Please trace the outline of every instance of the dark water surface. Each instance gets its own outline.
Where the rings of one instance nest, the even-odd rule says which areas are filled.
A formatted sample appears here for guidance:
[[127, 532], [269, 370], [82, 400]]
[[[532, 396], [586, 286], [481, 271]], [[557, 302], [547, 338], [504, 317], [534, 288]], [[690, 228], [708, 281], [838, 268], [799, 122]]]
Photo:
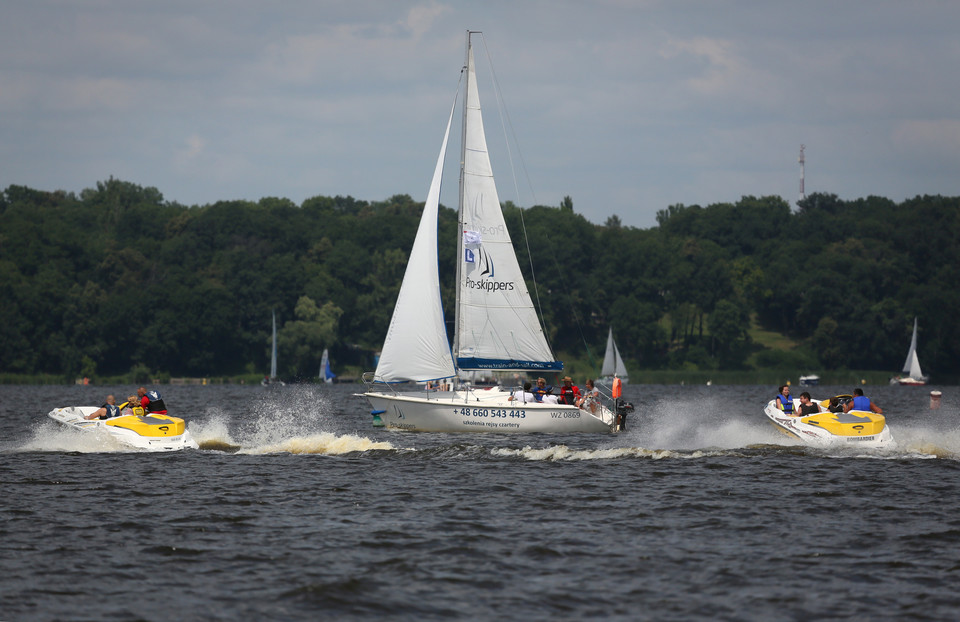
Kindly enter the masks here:
[[[160, 386], [171, 413], [185, 418], [202, 448], [167, 454], [136, 453], [56, 426], [45, 414], [58, 405], [99, 405], [108, 391], [125, 395], [132, 387], [0, 387], [0, 620], [193, 620], [442, 619], [797, 620], [824, 619], [960, 620], [960, 389], [943, 386], [943, 408], [929, 410], [929, 388], [867, 387], [867, 393], [883, 406], [899, 448], [889, 453], [823, 451], [796, 446], [766, 423], [761, 407], [775, 392], [772, 387], [630, 385], [625, 394], [638, 406], [627, 432], [610, 436], [542, 436], [407, 434], [372, 429], [367, 402], [351, 394], [361, 387]], [[814, 396], [849, 391], [851, 387], [824, 388]]]

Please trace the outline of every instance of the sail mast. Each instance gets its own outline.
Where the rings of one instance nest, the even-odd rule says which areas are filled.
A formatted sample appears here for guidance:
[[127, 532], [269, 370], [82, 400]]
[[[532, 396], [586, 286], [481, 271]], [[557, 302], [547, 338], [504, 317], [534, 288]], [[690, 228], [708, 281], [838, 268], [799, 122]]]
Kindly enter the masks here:
[[[464, 80], [465, 85], [464, 90], [460, 160], [459, 171], [458, 214], [458, 237], [456, 267], [456, 286], [454, 334], [453, 347], [453, 353], [459, 352], [460, 333], [459, 329], [461, 292], [459, 285], [462, 277], [463, 257], [458, 255], [464, 253], [460, 240], [462, 239], [464, 224], [463, 208], [464, 204], [464, 184], [465, 154], [467, 138], [467, 103], [469, 99], [469, 80]], [[461, 71], [462, 75], [468, 74], [471, 48], [471, 36], [475, 31], [466, 30], [466, 47], [464, 64]], [[456, 356], [453, 361], [456, 367]]]

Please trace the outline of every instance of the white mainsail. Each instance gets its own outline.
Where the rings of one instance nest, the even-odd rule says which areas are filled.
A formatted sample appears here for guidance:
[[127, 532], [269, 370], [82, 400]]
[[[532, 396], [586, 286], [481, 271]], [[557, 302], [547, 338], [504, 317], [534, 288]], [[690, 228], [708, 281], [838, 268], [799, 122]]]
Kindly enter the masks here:
[[608, 338], [605, 355], [600, 376], [617, 376], [621, 378], [627, 377], [627, 371], [614, 340], [611, 327], [608, 334]]
[[443, 164], [455, 106], [454, 102], [422, 215], [374, 378], [376, 382], [428, 381], [456, 375], [444, 322], [439, 282], [437, 240], [439, 201]]
[[485, 139], [472, 48], [468, 46], [467, 65], [466, 107], [463, 131], [460, 211], [460, 238], [458, 264], [457, 320], [454, 347], [458, 368], [469, 370], [483, 369], [560, 371], [563, 363], [556, 361], [544, 334], [520, 269], [502, 213]]

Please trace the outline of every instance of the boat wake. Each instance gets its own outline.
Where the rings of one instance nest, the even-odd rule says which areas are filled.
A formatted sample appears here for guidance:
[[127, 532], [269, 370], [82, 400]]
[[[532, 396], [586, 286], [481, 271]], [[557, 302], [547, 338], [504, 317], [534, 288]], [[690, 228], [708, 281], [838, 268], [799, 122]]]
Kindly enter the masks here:
[[644, 414], [632, 428], [628, 425], [627, 438], [643, 446], [684, 450], [707, 449], [737, 449], [759, 445], [795, 445], [799, 443], [782, 435], [772, 426], [749, 413], [735, 410], [722, 410], [715, 399], [704, 397], [686, 400], [668, 400], [658, 401], [646, 409]]
[[231, 418], [218, 407], [210, 408], [203, 419], [189, 428], [203, 451], [207, 450], [244, 454], [266, 454], [279, 453], [336, 455], [374, 450], [394, 450], [392, 443], [377, 441], [355, 434], [338, 434], [330, 431], [335, 425], [333, 409], [329, 402], [318, 395], [312, 386], [300, 387], [288, 387], [281, 391], [265, 393], [259, 402], [252, 403], [246, 416], [231, 432]]
[[924, 425], [920, 426], [900, 424], [890, 426], [898, 443], [898, 453], [905, 457], [924, 457], [960, 460], [960, 430], [953, 428], [942, 429], [937, 426]]
[[607, 460], [627, 458], [666, 459], [694, 459], [715, 456], [727, 456], [735, 453], [728, 450], [701, 450], [687, 451], [656, 449], [645, 449], [641, 447], [624, 447], [597, 449], [574, 449], [562, 444], [537, 449], [529, 446], [518, 449], [498, 448], [491, 450], [493, 456], [521, 458], [530, 461], [568, 461]]
[[20, 445], [16, 447], [14, 451], [27, 452], [99, 453], [135, 453], [141, 450], [119, 442], [113, 436], [106, 432], [91, 432], [87, 433], [66, 428], [50, 420], [36, 423], [31, 431], [31, 436]]
[[275, 453], [340, 455], [355, 452], [364, 452], [372, 450], [395, 450], [394, 446], [390, 442], [377, 441], [364, 437], [348, 434], [339, 436], [332, 433], [321, 433], [308, 436], [301, 436], [284, 439], [276, 443], [247, 448], [243, 447], [237, 452], [244, 454], [268, 454]]

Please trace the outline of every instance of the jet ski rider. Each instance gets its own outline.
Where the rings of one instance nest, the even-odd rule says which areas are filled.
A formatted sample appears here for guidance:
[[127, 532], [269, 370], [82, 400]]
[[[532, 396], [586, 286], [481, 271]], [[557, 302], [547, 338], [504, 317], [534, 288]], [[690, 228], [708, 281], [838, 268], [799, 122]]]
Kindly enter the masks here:
[[114, 395], [108, 395], [106, 398], [106, 402], [99, 408], [85, 417], [87, 420], [100, 419], [107, 419], [120, 416], [120, 407], [116, 406]]
[[844, 413], [854, 410], [873, 412], [879, 414], [883, 413], [882, 409], [866, 396], [865, 397], [862, 388], [855, 388], [853, 391], [853, 399], [847, 402], [843, 408]]
[[785, 415], [792, 416], [794, 415], [794, 404], [792, 399], [789, 394], [790, 390], [789, 385], [783, 385], [778, 388], [779, 393], [776, 397], [776, 404], [779, 409], [782, 410]]
[[127, 401], [119, 406], [122, 415], [127, 415], [142, 416], [145, 412], [143, 408], [140, 404], [140, 401], [135, 394], [128, 397]]
[[154, 390], [147, 391], [144, 387], [140, 387], [137, 392], [142, 407], [147, 414], [167, 414], [167, 409], [161, 395], [158, 391]]

